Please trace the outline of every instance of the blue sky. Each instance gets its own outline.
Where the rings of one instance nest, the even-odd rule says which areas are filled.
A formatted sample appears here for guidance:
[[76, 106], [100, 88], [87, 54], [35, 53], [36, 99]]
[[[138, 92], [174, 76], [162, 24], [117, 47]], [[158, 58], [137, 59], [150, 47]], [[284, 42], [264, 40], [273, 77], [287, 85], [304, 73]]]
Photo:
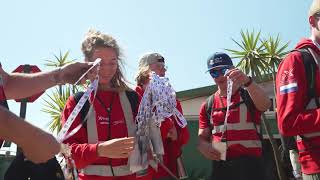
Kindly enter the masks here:
[[[206, 60], [209, 55], [217, 51], [222, 51], [226, 48], [235, 49], [239, 48], [232, 42], [231, 38], [240, 40], [240, 29], [261, 30], [262, 37], [273, 36], [280, 34], [283, 42], [290, 41], [290, 49], [295, 45], [301, 37], [309, 37], [310, 33], [307, 18], [307, 13], [311, 0], [222, 0], [202, 0], [198, 1], [190, 0], [119, 0], [115, 1], [107, 0], [93, 0], [89, 1], [77, 0], [61, 1], [63, 0], [50, 1], [30, 0], [26, 1], [6, 0], [1, 3], [0, 10], [1, 33], [0, 60], [5, 70], [10, 72], [21, 64], [30, 64], [37, 65], [43, 70], [49, 70], [43, 65], [45, 59], [53, 59], [53, 55], [70, 50], [70, 57], [82, 61], [83, 57], [80, 50], [80, 43], [88, 29], [93, 28], [112, 35], [117, 39], [125, 54], [126, 70], [126, 76], [129, 81], [134, 83], [133, 77], [137, 69], [138, 58], [145, 52], [155, 51], [161, 53], [166, 59], [166, 63], [169, 68], [167, 74], [174, 88], [178, 91], [210, 85], [213, 83], [209, 75], [204, 73], [206, 69]], [[43, 96], [32, 104], [28, 104], [27, 120], [40, 127], [44, 128], [50, 118], [39, 110], [43, 107]], [[15, 113], [19, 114], [19, 104], [11, 101], [10, 106]]]

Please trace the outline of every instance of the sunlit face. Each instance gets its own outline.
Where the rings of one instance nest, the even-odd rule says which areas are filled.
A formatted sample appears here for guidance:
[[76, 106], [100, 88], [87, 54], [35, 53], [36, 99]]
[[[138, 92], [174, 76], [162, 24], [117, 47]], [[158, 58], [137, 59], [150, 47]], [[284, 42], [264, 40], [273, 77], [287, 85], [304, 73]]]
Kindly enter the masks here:
[[164, 77], [165, 76], [166, 68], [164, 63], [162, 62], [159, 62], [155, 63], [149, 65], [150, 70], [155, 72], [155, 73], [161, 77]]
[[[225, 75], [224, 77], [225, 69], [221, 69], [221, 68], [219, 69], [215, 69], [210, 71], [210, 73], [216, 85], [223, 89], [227, 87], [227, 78]], [[213, 75], [212, 71], [214, 71], [217, 75], [217, 77], [213, 77], [212, 73]]]
[[101, 60], [99, 75], [100, 76], [99, 80], [99, 84], [109, 84], [111, 81], [117, 70], [118, 66], [118, 58], [115, 50], [111, 48], [101, 47], [97, 48], [93, 51], [92, 59], [93, 61], [98, 58], [101, 58], [102, 62]]
[[313, 35], [316, 39], [320, 39], [320, 12], [319, 12], [314, 15], [309, 17], [309, 22], [312, 28], [312, 31]]

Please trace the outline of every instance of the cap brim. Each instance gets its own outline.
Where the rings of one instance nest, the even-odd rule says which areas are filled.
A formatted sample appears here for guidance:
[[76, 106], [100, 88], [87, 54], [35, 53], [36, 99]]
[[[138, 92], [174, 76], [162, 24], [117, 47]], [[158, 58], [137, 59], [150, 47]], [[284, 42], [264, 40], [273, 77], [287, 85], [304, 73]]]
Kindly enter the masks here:
[[214, 67], [213, 67], [207, 70], [206, 72], [209, 72], [210, 70], [219, 68], [230, 67], [230, 65], [219, 65]]

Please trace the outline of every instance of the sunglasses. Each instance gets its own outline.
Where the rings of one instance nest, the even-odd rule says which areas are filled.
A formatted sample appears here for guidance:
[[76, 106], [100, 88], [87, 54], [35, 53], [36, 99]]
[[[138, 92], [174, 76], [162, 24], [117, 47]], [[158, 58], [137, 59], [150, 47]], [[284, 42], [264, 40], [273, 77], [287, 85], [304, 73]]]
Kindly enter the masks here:
[[216, 78], [220, 76], [221, 74], [223, 76], [225, 74], [229, 68], [221, 68], [223, 69], [214, 70], [210, 70], [210, 75], [213, 77], [211, 78]]

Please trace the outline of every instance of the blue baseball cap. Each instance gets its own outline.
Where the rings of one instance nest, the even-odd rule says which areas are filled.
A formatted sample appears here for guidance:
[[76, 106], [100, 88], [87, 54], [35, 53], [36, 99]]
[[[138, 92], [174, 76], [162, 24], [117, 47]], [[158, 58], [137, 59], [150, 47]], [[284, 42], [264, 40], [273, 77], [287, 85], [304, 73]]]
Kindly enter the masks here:
[[217, 52], [213, 54], [213, 55], [209, 57], [207, 61], [207, 65], [208, 69], [207, 72], [213, 69], [218, 68], [228, 67], [233, 66], [233, 64], [231, 58], [225, 53], [221, 52]]

